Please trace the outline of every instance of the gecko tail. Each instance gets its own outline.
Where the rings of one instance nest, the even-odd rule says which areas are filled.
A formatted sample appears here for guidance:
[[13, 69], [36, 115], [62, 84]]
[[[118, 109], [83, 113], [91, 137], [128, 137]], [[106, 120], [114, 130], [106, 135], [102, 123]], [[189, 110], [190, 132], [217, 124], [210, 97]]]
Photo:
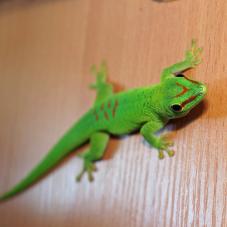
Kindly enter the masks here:
[[52, 150], [51, 150], [37, 166], [23, 179], [11, 189], [2, 195], [0, 197], [0, 201], [6, 200], [21, 192], [30, 186], [38, 180], [47, 172], [59, 162], [68, 152], [65, 151], [59, 152], [59, 150], [54, 149]]
[[69, 150], [61, 150], [61, 151], [56, 147], [51, 150], [50, 151], [32, 171], [23, 179], [11, 189], [2, 195], [0, 197], [0, 201], [3, 201], [8, 199], [23, 191], [34, 183], [38, 180], [52, 168], [69, 153]]
[[76, 130], [78, 129], [78, 127], [74, 127], [66, 133], [60, 140], [48, 153], [40, 162], [30, 173], [11, 189], [2, 195], [0, 195], [0, 202], [8, 199], [23, 191], [29, 187], [38, 180], [57, 164], [67, 155], [72, 151], [81, 145], [86, 141], [88, 137], [83, 137], [83, 138], [79, 135], [81, 135], [80, 130]]

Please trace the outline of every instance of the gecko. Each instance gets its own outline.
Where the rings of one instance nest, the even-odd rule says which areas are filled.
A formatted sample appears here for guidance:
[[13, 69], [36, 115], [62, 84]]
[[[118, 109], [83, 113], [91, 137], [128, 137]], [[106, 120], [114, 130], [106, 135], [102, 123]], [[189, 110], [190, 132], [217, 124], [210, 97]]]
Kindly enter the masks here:
[[107, 147], [111, 135], [115, 135], [119, 136], [133, 132], [138, 131], [153, 148], [157, 149], [160, 159], [164, 158], [165, 151], [170, 157], [174, 155], [174, 151], [172, 150], [173, 142], [167, 138], [166, 134], [157, 135], [157, 132], [165, 126], [169, 120], [185, 116], [199, 103], [203, 100], [207, 91], [206, 85], [200, 82], [190, 79], [183, 74], [187, 69], [194, 68], [201, 62], [201, 56], [202, 48], [198, 48], [195, 40], [192, 40], [191, 46], [186, 52], [183, 60], [164, 69], [161, 74], [160, 83], [140, 88], [136, 88], [126, 91], [114, 93], [112, 84], [107, 81], [107, 66], [103, 62], [98, 69], [94, 65], [91, 71], [96, 77], [96, 82], [90, 86], [96, 90], [96, 98], [93, 106], [67, 131], [33, 170], [11, 189], [0, 196], [0, 201], [5, 200], [25, 190], [44, 175], [67, 155], [74, 150], [85, 143], [89, 143], [89, 147], [83, 152], [78, 155], [83, 161], [83, 167], [75, 180], [80, 181], [83, 175], [87, 172], [89, 181], [93, 180], [93, 173], [96, 169], [95, 162], [102, 158]]

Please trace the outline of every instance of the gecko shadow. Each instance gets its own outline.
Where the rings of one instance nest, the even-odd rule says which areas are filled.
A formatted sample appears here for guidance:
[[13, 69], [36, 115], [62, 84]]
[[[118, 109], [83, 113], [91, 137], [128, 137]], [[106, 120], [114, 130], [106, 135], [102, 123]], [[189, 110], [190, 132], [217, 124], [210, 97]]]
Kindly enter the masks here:
[[209, 108], [209, 111], [207, 115], [207, 118], [212, 119], [226, 118], [227, 116], [227, 89], [226, 91], [227, 83], [226, 74], [227, 73], [223, 72], [223, 75], [218, 75], [222, 77], [221, 79], [217, 80], [218, 79], [209, 82], [211, 83], [208, 86], [208, 94], [206, 98], [207, 102], [209, 100], [208, 104]]
[[207, 100], [204, 100], [200, 103], [190, 111], [190, 113], [184, 117], [176, 119], [174, 119], [169, 122], [171, 124], [173, 124], [177, 127], [174, 129], [179, 130], [185, 127], [189, 124], [197, 119], [205, 113], [207, 112], [208, 108], [208, 104]]

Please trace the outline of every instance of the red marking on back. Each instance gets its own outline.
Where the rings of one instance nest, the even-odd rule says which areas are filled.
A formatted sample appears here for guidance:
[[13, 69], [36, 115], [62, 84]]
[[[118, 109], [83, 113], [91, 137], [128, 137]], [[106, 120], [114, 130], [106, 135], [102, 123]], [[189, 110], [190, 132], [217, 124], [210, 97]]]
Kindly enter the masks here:
[[95, 109], [94, 112], [94, 113], [96, 121], [98, 121], [99, 117], [97, 112], [96, 111]]
[[184, 94], [189, 90], [188, 88], [177, 82], [176, 81], [176, 85], [182, 88], [183, 88], [182, 92], [181, 92], [174, 97], [177, 97], [182, 96]]
[[108, 108], [112, 107], [111, 106], [111, 101], [109, 101], [108, 104]]
[[104, 110], [104, 104], [103, 102], [100, 108], [102, 110]]
[[109, 120], [109, 117], [107, 112], [104, 112], [104, 116], [106, 120]]
[[115, 100], [114, 106], [112, 112], [113, 117], [115, 117], [116, 112], [118, 105], [119, 105], [118, 100]]
[[193, 101], [197, 96], [192, 96], [190, 97], [181, 104], [182, 108], [183, 107], [187, 104]]

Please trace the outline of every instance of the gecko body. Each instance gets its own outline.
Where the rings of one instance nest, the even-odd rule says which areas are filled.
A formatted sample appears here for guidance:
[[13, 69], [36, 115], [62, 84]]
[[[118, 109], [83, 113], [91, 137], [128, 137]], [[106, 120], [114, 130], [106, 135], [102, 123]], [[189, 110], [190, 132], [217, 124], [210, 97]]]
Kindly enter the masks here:
[[86, 142], [90, 144], [89, 148], [79, 155], [83, 160], [83, 168], [77, 178], [79, 182], [86, 171], [91, 182], [93, 179], [93, 171], [96, 171], [95, 162], [101, 159], [107, 147], [111, 134], [116, 135], [123, 135], [138, 130], [149, 144], [158, 150], [160, 159], [164, 157], [164, 150], [169, 156], [173, 156], [174, 152], [170, 148], [173, 144], [164, 136], [157, 136], [156, 132], [163, 128], [170, 119], [182, 117], [188, 114], [192, 108], [196, 106], [204, 97], [206, 93], [206, 87], [203, 83], [192, 80], [184, 76], [181, 72], [198, 65], [201, 61], [200, 57], [201, 49], [197, 47], [194, 40], [190, 49], [186, 52], [184, 60], [164, 69], [161, 75], [161, 79], [160, 83], [142, 88], [138, 88], [114, 94], [112, 85], [107, 82], [107, 72], [106, 65], [102, 64], [98, 70], [93, 66], [92, 71], [96, 76], [96, 83], [90, 86], [96, 90], [97, 94], [95, 102], [91, 109], [77, 121], [53, 147], [38, 165], [23, 179], [15, 186], [7, 192], [0, 196], [0, 200], [4, 200], [13, 196], [27, 188], [53, 167], [69, 153]]

